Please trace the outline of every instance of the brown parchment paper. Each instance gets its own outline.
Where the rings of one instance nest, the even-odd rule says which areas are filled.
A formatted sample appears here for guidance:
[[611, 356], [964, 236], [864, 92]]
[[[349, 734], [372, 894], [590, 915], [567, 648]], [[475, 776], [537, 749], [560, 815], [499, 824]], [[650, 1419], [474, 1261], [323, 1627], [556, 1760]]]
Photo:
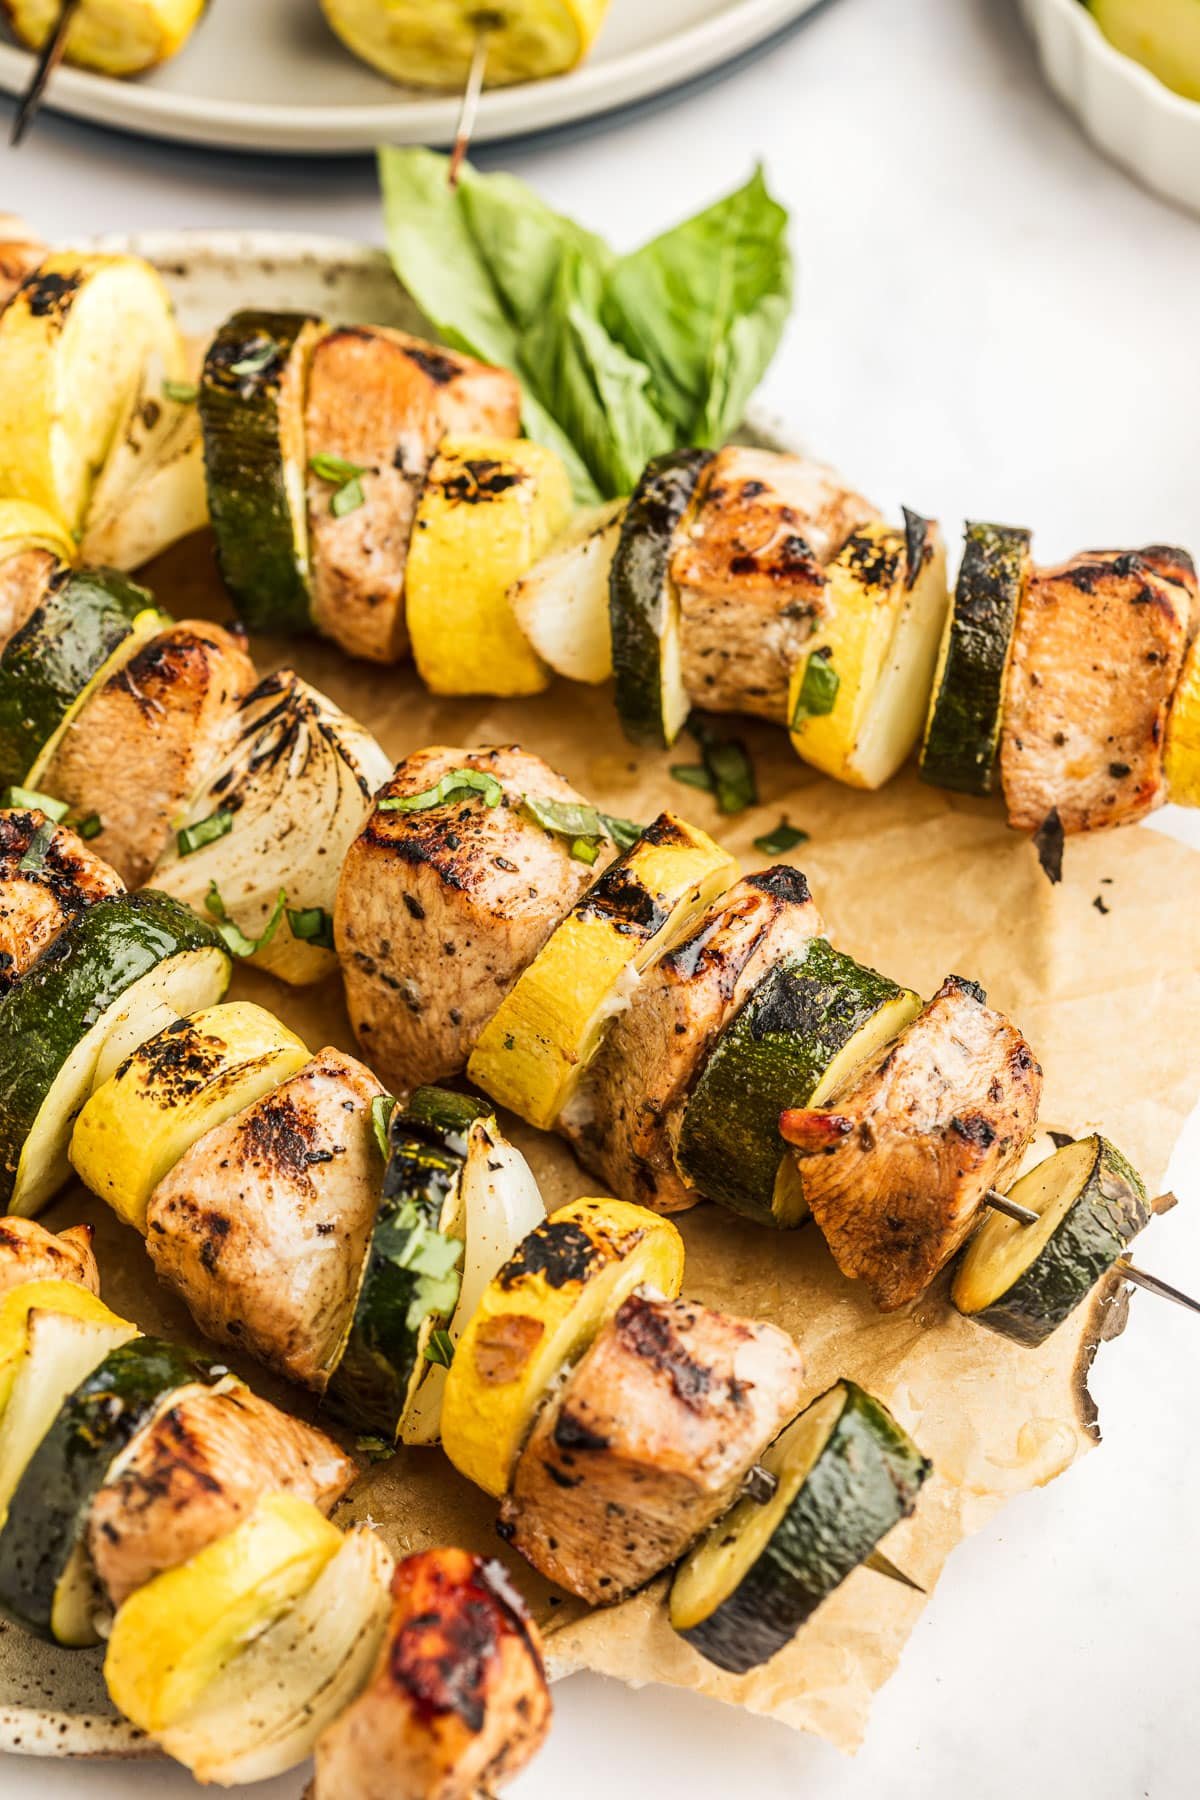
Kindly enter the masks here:
[[[254, 646], [264, 670], [286, 659], [371, 727], [394, 757], [428, 743], [520, 742], [544, 755], [605, 810], [643, 820], [669, 805], [721, 836], [750, 869], [765, 865], [751, 841], [785, 816], [811, 835], [788, 859], [804, 869], [836, 943], [927, 995], [949, 970], [978, 980], [1029, 1036], [1046, 1070], [1043, 1125], [1077, 1133], [1101, 1125], [1157, 1187], [1199, 1084], [1191, 1038], [1200, 1015], [1200, 856], [1137, 828], [1068, 843], [1062, 886], [1050, 888], [1029, 845], [1006, 831], [998, 804], [943, 795], [906, 774], [878, 795], [859, 795], [819, 778], [794, 759], [784, 733], [748, 724], [742, 734], [755, 760], [761, 803], [753, 812], [723, 822], [708, 796], [672, 781], [668, 764], [694, 759], [686, 740], [668, 757], [631, 751], [618, 733], [609, 692], [560, 684], [535, 701], [435, 701], [410, 671], [354, 665], [324, 646]], [[784, 1325], [805, 1348], [813, 1393], [848, 1374], [885, 1400], [936, 1466], [914, 1516], [887, 1539], [887, 1554], [931, 1592], [952, 1548], [1015, 1494], [1056, 1477], [1099, 1439], [1085, 1376], [1098, 1342], [1124, 1322], [1124, 1300], [1109, 1287], [1039, 1350], [1022, 1349], [961, 1320], [947, 1304], [944, 1283], [907, 1311], [884, 1317], [836, 1271], [815, 1228], [784, 1235], [756, 1229], [707, 1204], [678, 1220], [688, 1248], [685, 1293]], [[553, 1593], [518, 1563], [515, 1572], [546, 1631], [554, 1671], [589, 1668], [635, 1683], [662, 1681], [741, 1704], [852, 1748], [862, 1738], [872, 1694], [890, 1675], [923, 1604], [921, 1596], [868, 1571], [856, 1572], [776, 1660], [742, 1679], [720, 1674], [667, 1627], [660, 1583], [616, 1609], [596, 1613]], [[375, 1520], [397, 1553], [431, 1542], [456, 1542], [516, 1561], [494, 1535], [494, 1504], [459, 1478], [438, 1452], [405, 1452], [365, 1473], [346, 1510]], [[156, 1287], [139, 1240], [78, 1189], [55, 1204], [59, 1225], [87, 1216], [97, 1225], [106, 1296], [147, 1328], [196, 1335], [181, 1307]], [[325, 1041], [353, 1049], [337, 982], [299, 993], [241, 972], [232, 992], [272, 1006], [316, 1048]], [[146, 576], [174, 615], [227, 616], [203, 537], [173, 552]], [[540, 1178], [548, 1207], [595, 1188], [561, 1144], [518, 1125], [512, 1128]], [[15, 1704], [11, 1632], [0, 1648], [0, 1709]], [[280, 1398], [281, 1388], [248, 1365], [244, 1371], [259, 1389]], [[28, 1653], [46, 1688], [44, 1648]]]

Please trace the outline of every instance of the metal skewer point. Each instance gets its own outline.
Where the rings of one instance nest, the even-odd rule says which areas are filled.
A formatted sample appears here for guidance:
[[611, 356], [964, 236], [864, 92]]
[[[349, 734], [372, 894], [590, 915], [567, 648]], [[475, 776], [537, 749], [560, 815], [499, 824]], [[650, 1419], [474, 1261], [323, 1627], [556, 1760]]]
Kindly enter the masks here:
[[10, 145], [15, 148], [21, 143], [39, 108], [51, 75], [62, 59], [71, 23], [82, 0], [64, 0], [57, 22], [39, 54], [33, 73], [21, 99], [10, 133]]
[[[1200, 1314], [1200, 1302], [1178, 1289], [1136, 1266], [1128, 1257], [1120, 1257], [1112, 1267], [1127, 1281], [1158, 1297], [1167, 1299], [1190, 1311]], [[1038, 1224], [1039, 1214], [1024, 1207], [993, 1189], [987, 1189], [984, 1202], [992, 1209], [1024, 1226]]]
[[483, 86], [490, 39], [494, 26], [488, 15], [481, 15], [466, 84], [464, 90], [455, 139], [451, 154], [447, 177], [450, 188], [454, 189], [458, 183], [461, 167], [471, 140]]

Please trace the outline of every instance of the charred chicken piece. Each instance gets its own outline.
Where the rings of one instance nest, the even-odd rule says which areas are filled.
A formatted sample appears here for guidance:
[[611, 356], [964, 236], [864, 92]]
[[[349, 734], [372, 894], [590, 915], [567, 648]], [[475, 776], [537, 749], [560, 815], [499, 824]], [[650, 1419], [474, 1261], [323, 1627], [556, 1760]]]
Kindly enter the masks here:
[[1118, 825], [1141, 818], [1166, 800], [1162, 750], [1167, 716], [1187, 645], [1196, 597], [1196, 575], [1187, 554], [1164, 546], [1137, 552], [1104, 551], [1082, 554], [1061, 565], [1035, 571], [1019, 612], [1005, 694], [1000, 755], [1001, 776], [1010, 826], [1036, 832], [1055, 814], [1064, 835]]
[[823, 565], [833, 558], [855, 530], [877, 516], [878, 509], [844, 485], [832, 470], [797, 457], [730, 445], [713, 459], [699, 503], [672, 557], [671, 572], [680, 594], [684, 686], [695, 703], [712, 711], [750, 713], [786, 724], [790, 674], [827, 594]]
[[779, 1124], [783, 1137], [798, 1153], [806, 1197], [841, 1272], [864, 1280], [880, 1309], [891, 1311], [918, 1297], [957, 1250], [971, 1228], [986, 1191], [1014, 1170], [1036, 1123], [1043, 1073], [1024, 1037], [1009, 1020], [989, 1007], [976, 985], [951, 975], [914, 1021], [861, 1068], [825, 1107], [785, 1111]]
[[[540, 758], [513, 746], [478, 751], [437, 746], [404, 758], [379, 794], [371, 818], [347, 854], [338, 889], [335, 930], [351, 1023], [364, 1048], [393, 1091], [402, 1093], [460, 1071], [483, 1026], [607, 859], [592, 867], [571, 857], [569, 840], [549, 832], [523, 809], [527, 795], [568, 806], [583, 804], [578, 793]], [[495, 778], [503, 797], [492, 807], [480, 792], [460, 790], [450, 801], [425, 800], [414, 810], [388, 810], [388, 801], [435, 794], [440, 780], [458, 768]]]
[[54, 552], [48, 549], [34, 546], [0, 560], [0, 653], [28, 621], [42, 603], [61, 564]]
[[295, 1075], [229, 1121], [203, 1134], [154, 1190], [147, 1214], [147, 1246], [159, 1277], [185, 1301], [201, 1330], [217, 1341], [242, 1348], [284, 1375], [321, 1392], [344, 1340], [378, 1203], [382, 1171], [371, 1120], [371, 1103], [384, 1090], [366, 1068], [334, 1048], [325, 1048]]
[[502, 1506], [501, 1531], [542, 1574], [593, 1604], [613, 1604], [660, 1572], [734, 1502], [754, 1462], [799, 1406], [804, 1378], [804, 1361], [790, 1337], [771, 1325], [723, 1314], [691, 1302], [632, 1296], [622, 1306], [543, 1412], [518, 1463], [512, 1490]]
[[823, 924], [802, 873], [782, 865], [740, 880], [710, 907], [692, 933], [649, 968], [633, 991], [629, 1006], [611, 1025], [604, 1047], [560, 1121], [584, 1166], [607, 1182], [614, 1193], [667, 1214], [694, 1205], [701, 1195], [683, 1181], [674, 1164], [673, 1147], [684, 1102], [713, 1042], [768, 967], [822, 932]]
[[539, 1635], [501, 1565], [457, 1549], [436, 1549], [409, 1556], [397, 1565], [392, 1584], [393, 1608], [389, 1629], [369, 1685], [317, 1742], [314, 1800], [470, 1800], [497, 1792], [528, 1763], [545, 1739], [551, 1715]]
[[80, 816], [95, 815], [101, 822], [96, 845], [131, 887], [143, 885], [168, 837], [173, 819], [180, 813], [220, 747], [224, 725], [258, 678], [242, 642], [219, 625], [185, 621], [155, 636], [90, 696], [68, 727], [43, 777], [46, 790], [67, 801]]
[[0, 1218], [0, 1294], [29, 1281], [58, 1280], [76, 1283], [94, 1294], [99, 1294], [99, 1273], [92, 1248], [93, 1230], [87, 1225], [74, 1226], [59, 1234], [54, 1234], [33, 1220], [14, 1216]]
[[125, 886], [115, 871], [66, 825], [52, 823], [40, 809], [0, 809], [0, 995], [8, 990], [22, 973], [53, 943], [70, 922], [99, 899], [122, 892]]

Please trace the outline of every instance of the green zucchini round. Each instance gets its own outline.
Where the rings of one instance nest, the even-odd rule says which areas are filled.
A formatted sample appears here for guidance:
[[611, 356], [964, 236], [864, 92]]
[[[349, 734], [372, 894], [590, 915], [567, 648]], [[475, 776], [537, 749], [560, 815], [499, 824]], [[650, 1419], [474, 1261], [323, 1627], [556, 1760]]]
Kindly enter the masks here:
[[675, 536], [693, 503], [701, 477], [712, 459], [711, 451], [684, 449], [650, 460], [626, 509], [608, 578], [616, 710], [626, 737], [635, 744], [664, 748], [673, 744], [691, 709], [682, 676], [679, 599], [670, 572]]
[[1097, 1133], [1061, 1147], [1016, 1182], [1008, 1198], [1039, 1214], [1039, 1224], [1026, 1226], [993, 1211], [978, 1228], [961, 1255], [951, 1295], [959, 1312], [1003, 1335], [1031, 1347], [1042, 1343], [1084, 1301], [1150, 1219], [1150, 1208], [1141, 1178], [1120, 1151]]
[[214, 929], [170, 896], [145, 890], [106, 897], [78, 916], [0, 1001], [0, 1210], [28, 1216], [36, 1212], [68, 1177], [67, 1148], [76, 1115], [90, 1094], [97, 1062], [109, 1033], [127, 1015], [148, 1007], [157, 1015], [147, 1035], [160, 1028], [163, 1002], [182, 1015], [217, 1002], [229, 983], [231, 955]]
[[1031, 535], [1029, 530], [982, 523], [967, 523], [964, 552], [952, 605], [944, 631], [920, 761], [920, 777], [930, 784], [980, 796], [991, 791], [1001, 727], [1005, 684], [1019, 609], [1029, 576]]
[[679, 1567], [669, 1597], [669, 1614], [672, 1627], [709, 1661], [732, 1673], [742, 1674], [774, 1657], [845, 1578], [870, 1557], [880, 1539], [912, 1511], [931, 1466], [884, 1406], [846, 1379], [818, 1398], [788, 1426], [760, 1460], [778, 1486], [765, 1504], [747, 1495], [715, 1526]]
[[112, 1350], [71, 1393], [25, 1468], [14, 1493], [0, 1537], [0, 1612], [43, 1639], [78, 1647], [99, 1641], [90, 1621], [96, 1593], [83, 1542], [90, 1507], [121, 1452], [162, 1407], [168, 1396], [189, 1383], [218, 1381], [228, 1373], [223, 1367], [204, 1364], [174, 1344], [141, 1336]]
[[111, 569], [70, 571], [52, 585], [43, 602], [6, 647], [0, 659], [0, 785], [35, 788], [64, 731], [92, 691], [150, 635], [170, 625], [170, 617], [158, 609], [150, 592]]
[[323, 325], [310, 314], [248, 310], [236, 313], [219, 329], [208, 349], [199, 386], [198, 409], [202, 429], [209, 506], [220, 572], [250, 630], [288, 635], [308, 631], [313, 623], [306, 503], [304, 413], [309, 361]]
[[900, 1031], [920, 1011], [921, 998], [817, 938], [800, 954], [787, 957], [766, 972], [718, 1037], [684, 1109], [674, 1156], [682, 1177], [703, 1195], [759, 1222], [786, 1228], [799, 1225], [808, 1215], [799, 1169], [780, 1141], [777, 1121], [785, 1108], [820, 1104], [854, 1068]]

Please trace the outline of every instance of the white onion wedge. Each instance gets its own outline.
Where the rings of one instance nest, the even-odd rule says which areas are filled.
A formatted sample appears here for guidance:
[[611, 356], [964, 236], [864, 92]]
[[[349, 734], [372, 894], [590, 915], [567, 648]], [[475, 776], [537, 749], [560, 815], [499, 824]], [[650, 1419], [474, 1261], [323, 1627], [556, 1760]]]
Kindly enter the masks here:
[[170, 429], [127, 473], [127, 485], [121, 485], [108, 467], [98, 485], [85, 527], [79, 555], [86, 564], [113, 567], [126, 571], [137, 569], [173, 544], [201, 528], [208, 520], [202, 437], [195, 406], [178, 406]]
[[613, 674], [609, 614], [609, 574], [627, 502], [618, 500], [580, 511], [552, 547], [510, 590], [509, 597], [515, 616], [536, 652], [555, 672], [570, 679], [593, 684], [604, 682]]

